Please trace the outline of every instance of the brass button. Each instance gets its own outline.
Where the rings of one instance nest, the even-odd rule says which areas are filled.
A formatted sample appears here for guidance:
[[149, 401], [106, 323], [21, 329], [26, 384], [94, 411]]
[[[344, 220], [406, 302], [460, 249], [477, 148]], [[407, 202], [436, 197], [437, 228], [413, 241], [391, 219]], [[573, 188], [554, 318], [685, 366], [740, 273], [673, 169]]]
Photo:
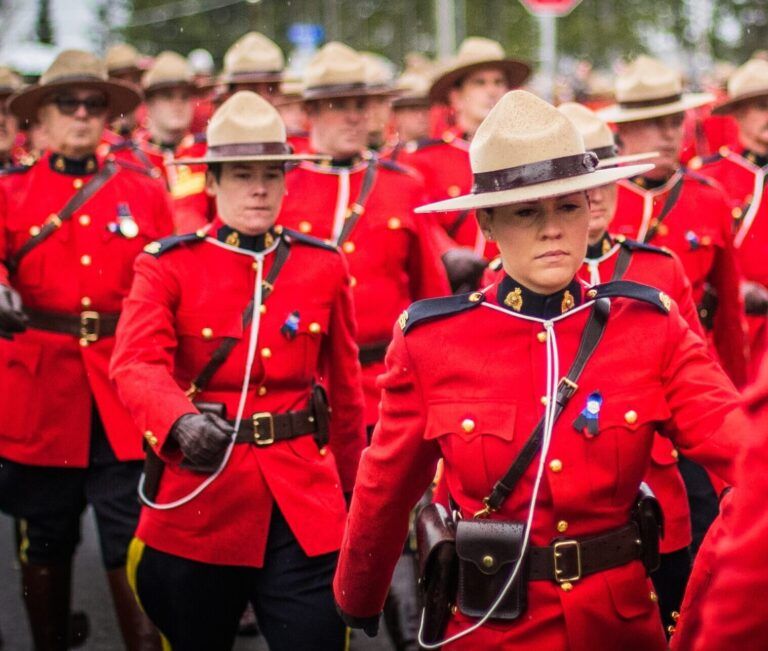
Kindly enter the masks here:
[[301, 221], [299, 224], [299, 231], [306, 234], [310, 233], [312, 230], [312, 225], [310, 222], [306, 221]]
[[83, 181], [80, 179], [75, 179], [73, 182], [73, 186], [74, 188], [79, 190], [83, 185]]
[[469, 301], [475, 303], [479, 301], [483, 298], [483, 293], [478, 291], [473, 293], [469, 296]]
[[35, 237], [40, 234], [41, 230], [40, 226], [35, 225], [29, 228], [29, 234], [33, 237]]
[[266, 387], [264, 386], [260, 386], [258, 390], [258, 394], [261, 398], [262, 397], [266, 395], [268, 391]]
[[196, 237], [201, 238], [201, 239], [205, 237], [206, 237], [206, 230], [204, 229], [198, 229], [195, 233]]
[[350, 254], [354, 252], [356, 247], [354, 243], [350, 241], [348, 241], [343, 243], [342, 248], [342, 249], [345, 253]]
[[666, 630], [669, 635], [673, 635], [676, 631], [676, 627], [673, 625], [671, 625], [667, 627]]
[[541, 343], [543, 343], [547, 341], [547, 333], [546, 331], [542, 331], [538, 333], [537, 334], [537, 340]]
[[493, 556], [489, 555], [485, 555], [482, 559], [482, 564], [487, 568], [491, 568], [495, 565], [495, 560]]
[[680, 614], [678, 611], [672, 611], [671, 613], [671, 617], [675, 622], [679, 620]]
[[558, 522], [556, 527], [558, 532], [563, 533], [567, 532], [568, 526], [569, 526], [567, 521], [562, 520]]
[[586, 294], [587, 298], [592, 299], [596, 297], [598, 292], [594, 289], [590, 289]]
[[658, 602], [658, 595], [653, 590], [649, 592], [649, 597], [652, 602]]
[[80, 338], [79, 341], [79, 345], [84, 348], [89, 346], [89, 341], [85, 338]]
[[624, 418], [626, 423], [632, 425], [636, 423], [638, 419], [638, 413], [634, 410], [630, 410], [625, 413]]
[[461, 426], [464, 432], [469, 433], [473, 432], [475, 428], [475, 423], [471, 418], [466, 418], [461, 422]]
[[91, 217], [88, 214], [84, 214], [79, 216], [78, 221], [81, 226], [86, 226], [90, 225], [91, 221]]
[[540, 399], [541, 404], [545, 406], [547, 406], [549, 402], [548, 397], [546, 396], [542, 396]]
[[252, 268], [254, 271], [258, 271], [259, 267], [259, 263], [254, 261], [252, 264]]
[[679, 454], [678, 450], [674, 449], [671, 451], [671, 455], [674, 459], [678, 459], [679, 458]]
[[452, 185], [447, 188], [447, 193], [449, 197], [453, 198], [458, 197], [461, 191], [459, 186], [457, 185]]
[[261, 355], [264, 359], [268, 359], [272, 357], [272, 352], [270, 348], [264, 347], [261, 351]]
[[90, 298], [90, 297], [85, 296], [81, 298], [81, 306], [86, 308], [91, 306], [92, 302]]
[[144, 438], [148, 441], [151, 446], [156, 446], [158, 442], [158, 438], [154, 435], [152, 431], [147, 430], [144, 434]]
[[356, 277], [352, 276], [350, 278], [350, 287], [354, 288], [357, 284], [357, 280]]
[[712, 240], [710, 236], [703, 236], [701, 239], [701, 244], [704, 246], [709, 246], [712, 244]]
[[207, 340], [211, 339], [213, 336], [213, 330], [209, 327], [206, 327], [202, 328], [201, 333], [202, 337]]
[[92, 262], [92, 259], [90, 255], [86, 254], [81, 256], [80, 261], [81, 265], [84, 266], [90, 266]]
[[560, 459], [552, 459], [549, 464], [549, 468], [552, 472], [557, 473], [561, 472], [563, 468], [563, 465]]
[[561, 589], [565, 592], [571, 592], [573, 588], [573, 584], [570, 582], [564, 582], [560, 584]]
[[451, 610], [452, 615], [456, 615], [458, 612], [458, 608], [456, 604], [452, 605], [450, 610]]
[[665, 224], [661, 223], [658, 227], [657, 232], [660, 236], [666, 236], [669, 232], [669, 227]]
[[743, 212], [741, 208], [737, 207], [736, 207], [732, 209], [732, 216], [733, 218], [738, 220], [739, 219], [743, 216]]
[[401, 222], [400, 218], [396, 217], [392, 217], [388, 219], [387, 223], [387, 227], [391, 230], [396, 230], [401, 228]]
[[321, 325], [317, 322], [313, 322], [309, 324], [308, 329], [310, 333], [316, 334], [321, 332]]
[[320, 448], [319, 450], [319, 454], [324, 457], [327, 456], [328, 452], [328, 448], [324, 446], [325, 447]]
[[267, 310], [267, 308], [265, 304], [262, 304], [259, 309], [261, 315], [262, 313], [262, 315], [266, 314]]

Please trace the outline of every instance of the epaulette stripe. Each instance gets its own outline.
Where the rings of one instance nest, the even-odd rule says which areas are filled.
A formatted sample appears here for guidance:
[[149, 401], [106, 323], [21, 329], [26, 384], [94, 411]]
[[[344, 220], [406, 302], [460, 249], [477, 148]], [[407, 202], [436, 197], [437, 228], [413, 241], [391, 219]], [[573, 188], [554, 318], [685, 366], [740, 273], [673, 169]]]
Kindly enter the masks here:
[[338, 252], [338, 247], [332, 243], [291, 229], [283, 228], [282, 233], [285, 236], [291, 241], [297, 241], [309, 245], [335, 252]]
[[482, 292], [473, 292], [468, 294], [463, 294], [445, 297], [426, 299], [414, 303], [405, 311], [401, 314], [398, 323], [406, 335], [414, 325], [437, 318], [460, 313], [478, 306], [486, 299]]
[[615, 297], [635, 299], [652, 305], [659, 309], [663, 314], [668, 314], [671, 307], [671, 298], [665, 293], [657, 289], [637, 282], [620, 280], [594, 286], [585, 293], [588, 299], [593, 300], [604, 298], [615, 298]]
[[143, 252], [151, 255], [157, 257], [175, 248], [180, 244], [195, 241], [200, 242], [204, 240], [206, 236], [205, 231], [195, 231], [197, 232], [187, 233], [169, 236], [149, 243], [144, 247]]
[[113, 159], [116, 164], [128, 170], [136, 172], [156, 179], [161, 176], [161, 172], [156, 167], [149, 168], [144, 165], [131, 162], [121, 158]]
[[15, 174], [25, 173], [34, 166], [32, 165], [18, 165], [0, 169], [0, 176], [5, 176]]
[[632, 251], [640, 250], [664, 255], [668, 257], [672, 257], [671, 252], [662, 248], [649, 244], [629, 239], [624, 239], [620, 241], [620, 245]]

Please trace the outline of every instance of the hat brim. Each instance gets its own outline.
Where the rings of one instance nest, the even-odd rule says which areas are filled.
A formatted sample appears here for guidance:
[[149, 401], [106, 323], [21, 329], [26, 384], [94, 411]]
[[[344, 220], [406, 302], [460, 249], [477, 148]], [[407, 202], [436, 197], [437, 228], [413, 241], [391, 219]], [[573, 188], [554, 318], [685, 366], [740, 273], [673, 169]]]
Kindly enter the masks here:
[[420, 206], [415, 209], [415, 213], [445, 212], [480, 209], [548, 198], [591, 189], [612, 183], [622, 179], [640, 175], [652, 169], [655, 165], [643, 164], [601, 169], [585, 174], [501, 191], [465, 195]]
[[145, 97], [149, 97], [153, 93], [165, 90], [179, 88], [188, 89], [193, 95], [201, 94], [208, 90], [191, 81], [181, 80], [172, 80], [153, 84], [143, 89]]
[[648, 160], [658, 157], [661, 153], [654, 151], [628, 155], [621, 155], [600, 160], [598, 164], [598, 169], [602, 169], [622, 165]]
[[661, 105], [632, 108], [626, 108], [618, 104], [611, 105], [597, 111], [597, 115], [606, 122], [617, 123], [640, 121], [679, 113], [715, 102], [715, 96], [709, 93], [691, 93], [682, 95], [680, 100]]
[[281, 72], [266, 73], [245, 73], [221, 75], [216, 83], [230, 85], [244, 84], [279, 83], [285, 80], [285, 74]]
[[289, 161], [315, 161], [330, 160], [331, 156], [314, 154], [284, 154], [282, 155], [259, 155], [219, 156], [192, 158], [182, 158], [167, 162], [166, 165], [186, 165], [239, 162], [266, 162]]
[[739, 104], [750, 100], [768, 96], [768, 89], [757, 91], [743, 94], [737, 97], [731, 98], [714, 107], [712, 110], [712, 114], [717, 115], [726, 115], [735, 111]]
[[142, 101], [142, 94], [130, 83], [117, 80], [95, 80], [91, 78], [83, 78], [71, 77], [58, 81], [54, 81], [41, 85], [34, 85], [26, 88], [11, 96], [8, 102], [9, 110], [21, 120], [34, 121], [37, 116], [37, 111], [45, 98], [59, 90], [76, 87], [101, 91], [107, 95], [109, 104], [108, 110], [110, 119], [129, 113], [135, 109]]
[[402, 96], [394, 99], [391, 106], [395, 109], [406, 108], [429, 108], [433, 102], [426, 96], [420, 97], [406, 96]]
[[429, 91], [429, 100], [434, 103], [448, 103], [449, 90], [462, 78], [478, 70], [490, 68], [501, 69], [507, 77], [510, 89], [518, 87], [528, 78], [531, 72], [530, 66], [521, 60], [511, 59], [498, 59], [478, 62], [458, 67], [447, 71], [435, 79]]

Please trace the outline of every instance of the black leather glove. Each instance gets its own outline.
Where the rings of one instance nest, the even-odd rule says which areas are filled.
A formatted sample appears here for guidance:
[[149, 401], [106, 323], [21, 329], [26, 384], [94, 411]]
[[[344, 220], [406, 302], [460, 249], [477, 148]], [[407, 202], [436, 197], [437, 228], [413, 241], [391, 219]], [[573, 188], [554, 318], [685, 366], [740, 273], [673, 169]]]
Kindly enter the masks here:
[[0, 285], [0, 336], [7, 339], [12, 339], [13, 334], [26, 331], [27, 316], [23, 313], [21, 297], [15, 289], [6, 285]]
[[466, 248], [459, 247], [446, 251], [442, 256], [442, 261], [446, 269], [451, 288], [454, 293], [462, 293], [471, 291], [477, 288], [487, 265], [485, 259]]
[[745, 306], [746, 313], [752, 315], [764, 315], [768, 314], [768, 290], [761, 284], [749, 281], [744, 281], [741, 288]]
[[336, 609], [341, 618], [348, 627], [354, 629], [362, 629], [368, 637], [377, 637], [379, 626], [380, 615], [376, 615], [371, 617], [365, 617], [361, 618], [352, 616], [346, 613], [336, 603]]
[[220, 463], [230, 441], [233, 428], [227, 421], [213, 414], [186, 414], [180, 417], [171, 428], [170, 435], [177, 442], [186, 460], [196, 469], [207, 471], [214, 471]]

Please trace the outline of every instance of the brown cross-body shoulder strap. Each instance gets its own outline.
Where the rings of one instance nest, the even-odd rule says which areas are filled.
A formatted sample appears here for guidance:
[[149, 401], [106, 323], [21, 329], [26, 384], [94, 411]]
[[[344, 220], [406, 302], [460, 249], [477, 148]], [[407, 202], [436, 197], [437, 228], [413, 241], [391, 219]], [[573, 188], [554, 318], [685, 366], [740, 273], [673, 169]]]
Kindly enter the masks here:
[[25, 242], [13, 256], [6, 263], [11, 274], [16, 272], [22, 259], [35, 248], [49, 238], [62, 224], [70, 219], [75, 211], [81, 207], [101, 189], [114, 175], [118, 171], [113, 161], [107, 161], [99, 172], [95, 175], [75, 193], [59, 211], [49, 217], [38, 233]]
[[682, 173], [679, 178], [670, 191], [667, 197], [660, 213], [656, 220], [655, 224], [649, 229], [643, 239], [643, 243], [649, 243], [656, 234], [660, 226], [664, 220], [669, 214], [679, 198], [683, 187], [685, 177]]
[[339, 247], [350, 238], [351, 234], [365, 210], [365, 207], [373, 187], [377, 175], [378, 161], [377, 157], [374, 153], [368, 163], [358, 196], [352, 205], [347, 215], [341, 232], [336, 243]]

